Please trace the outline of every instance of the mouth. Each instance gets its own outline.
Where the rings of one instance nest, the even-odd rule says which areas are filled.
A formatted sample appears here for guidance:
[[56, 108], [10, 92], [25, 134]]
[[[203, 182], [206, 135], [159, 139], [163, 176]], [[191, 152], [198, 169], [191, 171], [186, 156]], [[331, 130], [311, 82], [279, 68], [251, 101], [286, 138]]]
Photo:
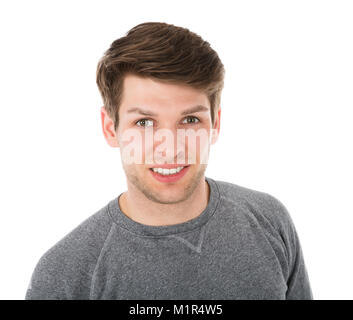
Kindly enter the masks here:
[[190, 165], [185, 166], [179, 165], [181, 166], [173, 166], [170, 168], [163, 168], [163, 166], [159, 167], [149, 168], [149, 170], [154, 178], [158, 181], [161, 182], [175, 182], [181, 179], [187, 172], [190, 166]]

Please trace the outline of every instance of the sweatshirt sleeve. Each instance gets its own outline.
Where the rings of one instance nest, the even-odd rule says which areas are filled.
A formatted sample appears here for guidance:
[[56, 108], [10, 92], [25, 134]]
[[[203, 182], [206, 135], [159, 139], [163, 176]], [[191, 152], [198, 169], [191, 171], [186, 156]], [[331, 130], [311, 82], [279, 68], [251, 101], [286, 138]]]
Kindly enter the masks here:
[[289, 264], [290, 268], [289, 267], [290, 273], [287, 282], [286, 300], [312, 300], [313, 296], [305, 263], [302, 249], [297, 232], [293, 223], [291, 223], [288, 237], [289, 237], [291, 246], [289, 250], [290, 254]]
[[25, 300], [86, 300], [90, 298], [91, 283], [92, 277], [98, 258], [113, 225], [105, 207], [104, 208], [88, 218], [70, 232], [44, 253], [37, 263], [31, 277], [30, 282], [25, 295]]
[[66, 295], [65, 288], [66, 284], [64, 279], [60, 276], [63, 270], [60, 270], [61, 266], [55, 262], [55, 260], [50, 252], [48, 252], [41, 257], [34, 270], [28, 287], [25, 296], [25, 300], [67, 300], [70, 298]]
[[276, 226], [284, 244], [284, 248], [287, 256], [287, 263], [288, 267], [287, 278], [287, 285], [286, 300], [313, 300], [313, 295], [304, 259], [303, 251], [301, 245], [297, 231], [292, 219], [286, 207], [276, 198], [270, 195], [270, 200], [274, 208], [273, 212], [275, 215]]

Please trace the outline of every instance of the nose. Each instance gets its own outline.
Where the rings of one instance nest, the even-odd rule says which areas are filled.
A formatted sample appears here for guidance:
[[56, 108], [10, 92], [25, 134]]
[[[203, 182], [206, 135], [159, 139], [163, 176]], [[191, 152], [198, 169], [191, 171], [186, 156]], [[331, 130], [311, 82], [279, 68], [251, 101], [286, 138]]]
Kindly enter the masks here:
[[167, 163], [185, 163], [185, 140], [182, 136], [181, 131], [176, 128], [169, 128], [164, 127], [157, 130], [154, 134], [154, 159], [158, 164]]

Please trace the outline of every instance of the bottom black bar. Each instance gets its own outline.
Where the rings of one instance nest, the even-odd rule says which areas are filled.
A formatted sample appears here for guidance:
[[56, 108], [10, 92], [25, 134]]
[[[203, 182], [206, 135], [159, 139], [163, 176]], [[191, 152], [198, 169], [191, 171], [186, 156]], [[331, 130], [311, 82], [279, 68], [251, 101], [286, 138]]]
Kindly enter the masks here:
[[[24, 313], [28, 316], [33, 316], [37, 317], [42, 315], [47, 318], [49, 315], [62, 316], [81, 316], [85, 314], [92, 316], [97, 316], [100, 320], [103, 315], [109, 315], [109, 319], [217, 319], [244, 319], [244, 317], [252, 316], [271, 317], [271, 319], [282, 319], [288, 316], [308, 316], [309, 311], [315, 312], [316, 317], [321, 311], [326, 317], [331, 315], [336, 318], [339, 314], [345, 314], [344, 306], [351, 307], [350, 300], [342, 302], [343, 301], [309, 300], [278, 301], [270, 300], [119, 300], [115, 301], [111, 300], [80, 301], [76, 300], [64, 301], [60, 300], [23, 300], [21, 301], [10, 300], [6, 301], [1, 301], [1, 310], [5, 313], [6, 307], [10, 307], [12, 315], [16, 315], [17, 312]], [[334, 303], [340, 303], [339, 307], [335, 306]]]

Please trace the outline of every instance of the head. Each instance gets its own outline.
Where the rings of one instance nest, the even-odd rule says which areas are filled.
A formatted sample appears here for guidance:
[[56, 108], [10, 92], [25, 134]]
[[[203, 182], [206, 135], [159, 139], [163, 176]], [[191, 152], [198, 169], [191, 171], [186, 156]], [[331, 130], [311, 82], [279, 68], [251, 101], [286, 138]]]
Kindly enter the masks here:
[[[110, 146], [120, 148], [129, 190], [133, 190], [158, 203], [177, 203], [188, 198], [202, 181], [207, 164], [209, 145], [216, 142], [220, 126], [220, 103], [224, 80], [224, 67], [217, 54], [205, 40], [187, 29], [164, 23], [149, 22], [135, 26], [125, 36], [114, 41], [99, 62], [97, 70], [97, 84], [103, 99], [104, 105], [101, 109], [101, 117], [104, 136]], [[176, 181], [164, 182], [155, 178], [151, 167], [163, 167], [163, 163], [171, 165], [186, 166], [185, 174]], [[139, 161], [125, 162], [124, 151], [133, 149], [133, 155], [140, 154]], [[190, 138], [185, 138], [185, 129], [187, 137], [190, 132], [196, 132], [196, 148], [190, 148]], [[126, 133], [136, 132], [131, 141]], [[206, 142], [199, 135], [206, 133], [208, 138]]]

